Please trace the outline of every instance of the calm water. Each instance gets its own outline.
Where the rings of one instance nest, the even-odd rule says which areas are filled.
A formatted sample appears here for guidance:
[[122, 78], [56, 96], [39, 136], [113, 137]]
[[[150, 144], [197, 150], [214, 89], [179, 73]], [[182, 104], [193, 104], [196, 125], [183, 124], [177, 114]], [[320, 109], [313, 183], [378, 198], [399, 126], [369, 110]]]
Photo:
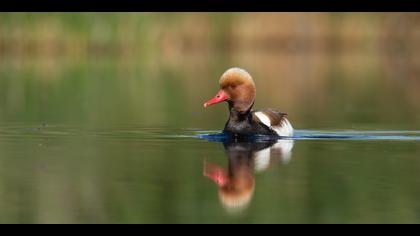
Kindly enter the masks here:
[[5, 223], [43, 222], [130, 223], [214, 223], [295, 223], [420, 222], [420, 158], [420, 131], [328, 131], [298, 130], [294, 138], [287, 139], [227, 140], [216, 131], [205, 131], [192, 129], [148, 128], [121, 126], [91, 129], [79, 126], [9, 124], [0, 128], [0, 145], [1, 149], [0, 168], [1, 177], [0, 190], [1, 206], [0, 222]]

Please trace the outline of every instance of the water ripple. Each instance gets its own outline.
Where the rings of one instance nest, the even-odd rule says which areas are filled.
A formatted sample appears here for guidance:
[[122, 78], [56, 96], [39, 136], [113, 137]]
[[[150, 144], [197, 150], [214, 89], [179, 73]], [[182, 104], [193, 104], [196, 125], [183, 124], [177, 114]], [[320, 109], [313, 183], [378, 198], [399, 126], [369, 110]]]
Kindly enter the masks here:
[[[296, 130], [293, 137], [264, 136], [255, 136], [251, 138], [256, 141], [276, 140], [280, 139], [295, 140], [378, 140], [401, 141], [420, 141], [420, 131], [414, 130], [394, 130], [356, 131], [352, 130], [334, 131], [306, 130]], [[217, 141], [222, 142], [229, 138], [219, 131], [218, 133], [206, 133], [208, 134], [198, 133], [192, 136], [194, 137], [205, 139], [211, 141]]]
[[[75, 138], [86, 137], [112, 139], [119, 139], [124, 140], [126, 139], [143, 141], [148, 140], [172, 140], [199, 139], [204, 139], [210, 141], [222, 142], [229, 138], [218, 130], [206, 130], [194, 128], [147, 127], [131, 126], [117, 126], [101, 128], [90, 128], [79, 126], [57, 126], [44, 124], [40, 125], [14, 124], [10, 125], [4, 126], [0, 126], [0, 139], [7, 139], [36, 138]], [[420, 130], [365, 130], [361, 131], [355, 130], [295, 130], [294, 137], [260, 136], [255, 136], [250, 138], [255, 141], [270, 141], [279, 139], [300, 140], [378, 140], [401, 141], [420, 141]]]

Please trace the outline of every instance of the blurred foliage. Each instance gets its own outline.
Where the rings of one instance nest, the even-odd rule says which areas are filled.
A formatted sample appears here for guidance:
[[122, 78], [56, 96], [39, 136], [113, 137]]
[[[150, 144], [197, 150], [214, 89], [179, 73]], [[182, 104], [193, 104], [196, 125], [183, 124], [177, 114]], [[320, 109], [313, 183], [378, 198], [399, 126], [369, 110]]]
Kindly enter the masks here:
[[225, 118], [225, 108], [217, 107], [204, 115], [201, 103], [217, 91], [217, 80], [223, 71], [232, 66], [240, 66], [251, 72], [257, 82], [258, 96], [256, 105], [273, 107], [288, 112], [299, 126], [331, 127], [340, 125], [333, 122], [369, 123], [386, 124], [393, 128], [409, 128], [408, 123], [418, 125], [420, 110], [418, 104], [420, 83], [418, 77], [420, 65], [419, 48], [420, 31], [417, 26], [420, 21], [420, 14], [413, 13], [176, 13], [0, 13], [0, 121], [35, 121], [89, 123], [94, 124], [116, 122], [144, 123], [145, 125], [196, 126], [202, 127], [216, 121], [212, 128], [220, 127]]

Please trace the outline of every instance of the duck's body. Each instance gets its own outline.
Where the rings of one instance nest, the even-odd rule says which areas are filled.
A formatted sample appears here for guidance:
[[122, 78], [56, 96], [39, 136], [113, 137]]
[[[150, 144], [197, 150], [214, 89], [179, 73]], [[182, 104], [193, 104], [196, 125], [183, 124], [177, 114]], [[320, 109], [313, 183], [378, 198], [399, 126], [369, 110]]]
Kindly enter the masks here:
[[239, 68], [231, 68], [223, 74], [219, 82], [221, 89], [215, 97], [204, 104], [205, 107], [224, 101], [228, 101], [230, 115], [228, 120], [225, 125], [224, 132], [225, 134], [234, 136], [243, 135], [271, 135], [288, 137], [293, 135], [293, 128], [287, 118], [287, 114], [268, 109], [260, 110], [252, 110], [255, 99], [256, 91], [254, 82], [248, 72]]
[[274, 111], [270, 109], [262, 110], [251, 110], [242, 115], [233, 109], [230, 112], [230, 116], [228, 120], [225, 125], [224, 132], [229, 135], [268, 135], [281, 136], [288, 137], [293, 135], [293, 128], [287, 118], [287, 114]]

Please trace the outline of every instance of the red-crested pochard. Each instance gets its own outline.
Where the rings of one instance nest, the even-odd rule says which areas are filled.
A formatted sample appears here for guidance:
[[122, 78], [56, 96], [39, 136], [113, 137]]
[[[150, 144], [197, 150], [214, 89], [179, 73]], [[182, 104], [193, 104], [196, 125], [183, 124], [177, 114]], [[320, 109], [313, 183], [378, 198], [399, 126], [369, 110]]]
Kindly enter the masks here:
[[256, 95], [256, 91], [255, 84], [250, 74], [242, 68], [230, 68], [221, 77], [219, 81], [220, 89], [214, 98], [204, 103], [204, 107], [206, 108], [211, 105], [225, 101], [228, 102], [230, 114], [229, 119], [225, 124], [224, 133], [235, 136], [242, 135], [272, 135], [288, 137], [293, 135], [293, 128], [287, 118], [286, 119], [287, 114], [268, 109], [258, 110], [252, 110]]

